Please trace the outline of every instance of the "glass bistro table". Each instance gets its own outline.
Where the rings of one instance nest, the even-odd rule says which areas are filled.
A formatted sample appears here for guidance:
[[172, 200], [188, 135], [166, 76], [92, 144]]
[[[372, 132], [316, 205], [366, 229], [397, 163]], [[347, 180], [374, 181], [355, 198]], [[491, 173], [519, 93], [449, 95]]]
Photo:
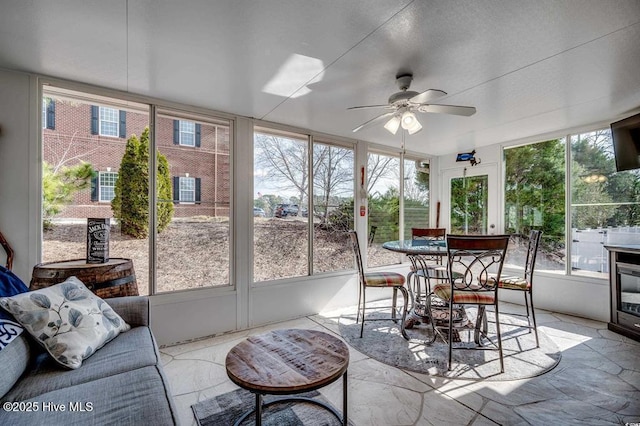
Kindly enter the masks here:
[[[439, 332], [438, 328], [448, 327], [449, 310], [445, 302], [431, 293], [429, 286], [430, 280], [435, 280], [439, 282], [448, 282], [448, 273], [446, 259], [448, 253], [445, 241], [410, 239], [412, 240], [402, 240], [390, 241], [383, 243], [382, 247], [388, 250], [404, 254], [408, 257], [417, 276], [425, 278], [428, 283], [423, 293], [418, 277], [415, 287], [411, 283], [407, 283], [411, 301], [411, 314], [424, 323], [430, 323], [434, 333], [431, 341], [425, 343], [433, 343]], [[453, 309], [454, 324], [464, 325], [468, 324], [469, 320], [463, 307]], [[416, 321], [412, 317], [406, 321]], [[416, 271], [423, 271], [422, 275]]]
[[[388, 250], [405, 254], [409, 259], [412, 265], [412, 269], [417, 276], [425, 277], [428, 284], [432, 278], [442, 281], [446, 280], [447, 276], [446, 266], [442, 259], [447, 256], [446, 242], [429, 240], [412, 239], [410, 240], [402, 240], [390, 241], [383, 243], [382, 247]], [[411, 299], [411, 311], [419, 317], [423, 318], [428, 317], [425, 304], [425, 299], [431, 289], [427, 286], [423, 295], [418, 278], [416, 286], [412, 286], [411, 283], [407, 283], [409, 288]], [[429, 272], [430, 268], [434, 276]], [[425, 271], [421, 273], [418, 271]]]

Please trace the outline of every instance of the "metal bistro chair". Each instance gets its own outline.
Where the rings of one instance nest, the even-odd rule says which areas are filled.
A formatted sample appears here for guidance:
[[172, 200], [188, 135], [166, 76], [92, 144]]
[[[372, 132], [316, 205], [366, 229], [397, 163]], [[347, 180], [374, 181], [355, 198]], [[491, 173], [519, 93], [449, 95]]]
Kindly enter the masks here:
[[[524, 294], [526, 313], [529, 331], [534, 330], [536, 343], [536, 347], [539, 347], [539, 342], [532, 294], [533, 288], [533, 276], [539, 243], [541, 242], [542, 231], [533, 229], [530, 233], [527, 254], [525, 264], [524, 276], [508, 276], [500, 277], [498, 285], [500, 289], [520, 291]], [[530, 315], [533, 320], [533, 326], [531, 326]]]
[[405, 339], [410, 340], [404, 329], [408, 305], [408, 294], [407, 290], [404, 286], [405, 282], [405, 278], [402, 274], [390, 272], [364, 272], [358, 237], [356, 231], [349, 231], [350, 235], [355, 259], [357, 264], [360, 284], [359, 291], [357, 318], [357, 323], [360, 319], [360, 315], [362, 315], [362, 320], [360, 334], [362, 338], [365, 319], [366, 295], [366, 289], [369, 287], [389, 287], [393, 289], [393, 297], [391, 318], [379, 318], [374, 320], [391, 320], [396, 321], [396, 313], [397, 295], [398, 289], [403, 294], [404, 300], [402, 312], [402, 318], [400, 326], [400, 332]]
[[[448, 271], [451, 278], [448, 283], [441, 283], [434, 286], [433, 294], [444, 302], [448, 308], [448, 343], [449, 347], [448, 362], [448, 369], [451, 370], [453, 345], [453, 334], [454, 322], [451, 318], [467, 318], [463, 311], [465, 305], [477, 305], [478, 311], [474, 327], [475, 335], [475, 342], [480, 345], [481, 324], [484, 317], [486, 306], [493, 305], [495, 310], [497, 338], [497, 345], [486, 334], [482, 333], [498, 350], [500, 358], [500, 371], [504, 373], [504, 365], [500, 327], [497, 291], [501, 272], [509, 240], [509, 235], [447, 235]], [[461, 321], [456, 325], [461, 328], [467, 328], [465, 322]], [[454, 348], [457, 349], [489, 349], [479, 346], [471, 348]], [[454, 316], [454, 306], [458, 312]], [[454, 275], [454, 270], [461, 273]], [[429, 309], [434, 309], [431, 303]], [[435, 313], [431, 310], [432, 318]]]
[[[422, 255], [418, 256], [409, 256], [412, 263], [410, 271], [407, 275], [407, 284], [413, 287], [411, 296], [415, 295], [415, 303], [421, 303], [421, 294], [420, 278], [424, 278], [426, 283], [425, 290], [425, 296], [431, 292], [431, 278], [440, 281], [445, 281], [447, 277], [446, 267], [443, 263], [443, 256], [437, 256]], [[446, 228], [412, 228], [412, 240], [423, 240], [429, 242], [444, 241], [446, 234]]]

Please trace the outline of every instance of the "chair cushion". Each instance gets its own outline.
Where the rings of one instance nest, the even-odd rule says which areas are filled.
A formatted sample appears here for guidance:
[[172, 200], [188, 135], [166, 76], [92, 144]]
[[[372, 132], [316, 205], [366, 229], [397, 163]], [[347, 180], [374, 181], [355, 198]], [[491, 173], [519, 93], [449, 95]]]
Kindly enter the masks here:
[[[495, 304], [495, 293], [492, 291], [478, 291], [458, 290], [454, 292], [453, 303], [466, 304]], [[443, 284], [437, 284], [434, 288], [433, 292], [440, 298], [447, 301], [451, 300], [451, 286], [448, 282]]]
[[507, 276], [505, 277], [501, 277], [499, 283], [499, 287], [508, 289], [525, 290], [529, 289], [530, 285], [525, 278], [521, 277], [513, 276]]
[[430, 267], [426, 270], [422, 269], [415, 271], [416, 275], [427, 278], [443, 279], [447, 279], [447, 271], [446, 267], [440, 266]]
[[387, 272], [370, 272], [364, 274], [365, 284], [371, 287], [386, 287], [403, 286], [405, 282], [405, 277], [399, 273]]

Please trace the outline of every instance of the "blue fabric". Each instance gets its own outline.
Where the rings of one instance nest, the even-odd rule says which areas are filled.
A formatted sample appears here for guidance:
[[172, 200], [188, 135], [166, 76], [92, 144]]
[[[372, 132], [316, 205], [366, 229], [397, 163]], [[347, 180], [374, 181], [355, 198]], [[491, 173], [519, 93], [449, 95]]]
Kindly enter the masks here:
[[[0, 350], [7, 346], [10, 342], [22, 333], [24, 329], [14, 318], [14, 317], [2, 309], [0, 307]], [[0, 297], [5, 297], [27, 292], [28, 288], [18, 277], [5, 267], [0, 265]]]

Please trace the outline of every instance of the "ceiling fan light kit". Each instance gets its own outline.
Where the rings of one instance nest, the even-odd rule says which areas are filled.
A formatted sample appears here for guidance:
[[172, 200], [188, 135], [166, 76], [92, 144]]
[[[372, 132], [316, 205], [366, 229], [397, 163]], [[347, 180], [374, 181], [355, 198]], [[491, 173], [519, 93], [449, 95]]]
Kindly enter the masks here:
[[401, 123], [401, 119], [396, 115], [391, 118], [384, 126], [384, 128], [394, 135], [396, 134], [399, 128]]
[[402, 115], [402, 125], [404, 129], [407, 129], [411, 127], [415, 124], [416, 119], [415, 114], [407, 110]]
[[408, 90], [413, 78], [412, 74], [401, 74], [396, 77], [396, 82], [400, 90], [390, 96], [386, 105], [369, 105], [352, 107], [347, 109], [357, 109], [380, 108], [387, 109], [393, 111], [379, 115], [355, 128], [352, 132], [356, 132], [363, 128], [376, 123], [387, 117], [392, 116], [383, 127], [395, 136], [400, 126], [411, 135], [417, 133], [423, 127], [417, 118], [414, 112], [427, 113], [440, 113], [464, 116], [474, 115], [476, 111], [475, 107], [451, 105], [430, 104], [429, 101], [448, 94], [442, 90], [430, 89], [420, 93]]
[[415, 133], [421, 130], [422, 126], [416, 117], [414, 113], [407, 109], [402, 115], [401, 122], [403, 129], [407, 130], [410, 135]]
[[422, 129], [423, 126], [416, 120], [415, 120], [414, 124], [410, 127], [406, 129], [408, 131], [409, 135], [412, 135], [418, 132]]

